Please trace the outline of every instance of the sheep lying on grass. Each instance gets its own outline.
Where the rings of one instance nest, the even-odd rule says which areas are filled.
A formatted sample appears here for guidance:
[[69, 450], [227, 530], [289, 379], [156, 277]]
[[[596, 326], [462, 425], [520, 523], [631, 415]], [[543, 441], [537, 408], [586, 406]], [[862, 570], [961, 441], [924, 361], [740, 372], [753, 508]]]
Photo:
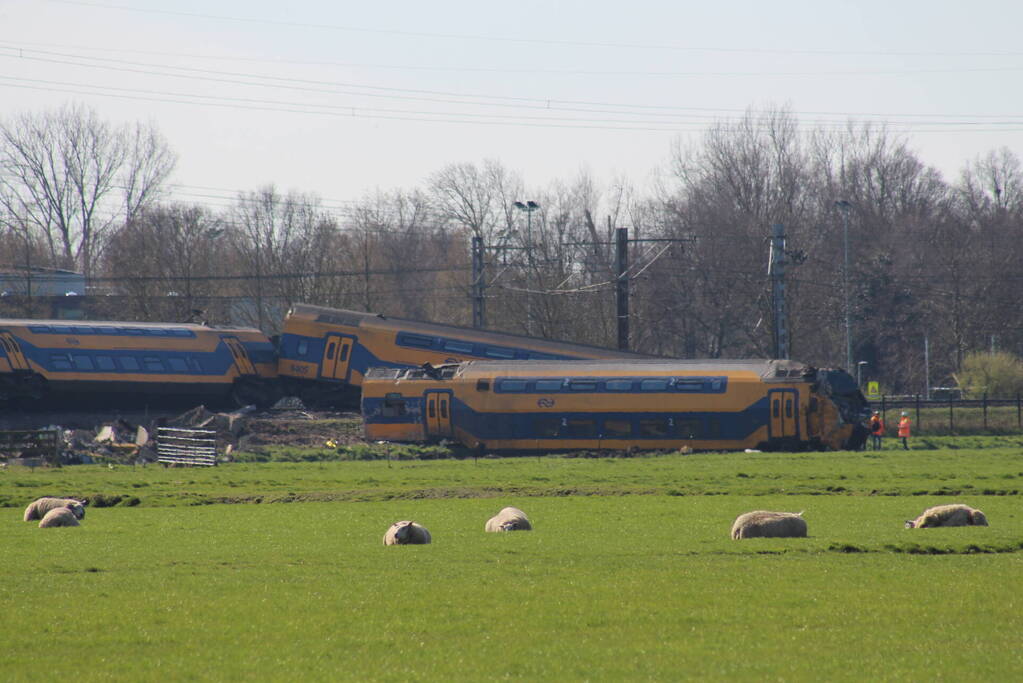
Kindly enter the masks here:
[[905, 524], [906, 528], [946, 527], [957, 526], [988, 526], [987, 519], [983, 512], [963, 504], [947, 504], [929, 508], [914, 520], [907, 520]]
[[763, 537], [807, 537], [807, 523], [802, 517], [803, 512], [796, 513], [765, 511], [753, 511], [740, 515], [735, 521], [731, 530], [731, 539], [741, 539]]
[[505, 507], [496, 515], [487, 521], [485, 527], [485, 532], [496, 532], [522, 530], [532, 530], [531, 524], [525, 513], [519, 509], [514, 507]]
[[44, 497], [34, 501], [27, 506], [24, 513], [23, 521], [30, 521], [43, 518], [50, 511], [60, 508], [70, 509], [77, 519], [83, 519], [85, 515], [84, 503], [74, 499], [66, 498]]
[[66, 507], [60, 507], [51, 510], [45, 514], [39, 523], [39, 528], [60, 527], [75, 527], [80, 526], [78, 518], [70, 508]]
[[414, 521], [398, 521], [391, 525], [385, 534], [383, 540], [383, 545], [426, 544], [431, 543], [431, 536], [428, 530]]

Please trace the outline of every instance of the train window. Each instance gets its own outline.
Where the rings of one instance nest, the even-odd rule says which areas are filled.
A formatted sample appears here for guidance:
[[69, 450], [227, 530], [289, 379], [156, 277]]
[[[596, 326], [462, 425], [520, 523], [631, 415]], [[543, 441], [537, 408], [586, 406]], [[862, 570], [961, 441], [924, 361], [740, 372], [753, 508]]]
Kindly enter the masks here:
[[88, 355], [82, 354], [72, 354], [72, 360], [74, 365], [77, 369], [84, 370], [91, 370], [95, 369], [92, 359]]
[[413, 334], [409, 334], [400, 334], [397, 339], [398, 344], [423, 348], [431, 348], [434, 344], [433, 338]]
[[167, 330], [156, 328], [150, 328], [146, 330], [145, 329], [145, 333], [150, 336], [169, 336], [169, 332]]
[[117, 334], [117, 328], [110, 326], [97, 326], [93, 328], [95, 330], [96, 334], [109, 335]]
[[791, 398], [785, 400], [785, 414], [786, 418], [791, 418], [793, 415], [793, 402]]
[[452, 340], [448, 340], [443, 343], [443, 349], [449, 351], [470, 354], [473, 352], [473, 346], [471, 343]]
[[597, 435], [596, 422], [590, 419], [568, 419], [562, 426], [561, 435], [573, 438], [596, 438]]
[[72, 369], [70, 357], [64, 354], [55, 354], [51, 356], [51, 366], [56, 370], [68, 370]]
[[436, 405], [435, 401], [427, 401], [428, 411], [428, 417], [432, 419], [436, 417]]
[[555, 392], [560, 390], [563, 384], [563, 379], [541, 379], [535, 381], [534, 387], [536, 392]]
[[484, 355], [488, 357], [502, 359], [514, 359], [515, 355], [513, 350], [505, 349], [497, 347], [488, 347], [484, 349]]
[[718, 439], [722, 437], [721, 423], [719, 418], [715, 417], [708, 418], [707, 438]]
[[668, 379], [645, 379], [640, 381], [640, 390], [653, 392], [658, 391], [666, 391], [668, 387]]
[[704, 380], [700, 379], [689, 379], [677, 378], [675, 382], [675, 388], [677, 391], [690, 392], [700, 392], [704, 390]]
[[326, 352], [326, 359], [330, 360], [334, 360], [334, 355], [336, 343], [331, 341], [328, 345]]
[[72, 334], [73, 332], [71, 326], [53, 326], [52, 331], [57, 334]]
[[669, 435], [669, 424], [667, 419], [663, 418], [655, 418], [653, 419], [642, 419], [639, 423], [639, 431], [641, 436], [650, 437], [663, 437]]
[[189, 356], [187, 359], [189, 366], [193, 372], [198, 373], [202, 373], [203, 369], [199, 359]]
[[186, 329], [177, 328], [173, 328], [167, 331], [170, 336], [181, 337], [193, 337], [195, 336], [194, 332]]
[[308, 352], [308, 343], [305, 339], [298, 342], [297, 349], [297, 354], [300, 356], [306, 356]]
[[723, 386], [723, 381], [720, 379], [716, 379], [711, 381], [710, 387], [711, 391], [717, 392], [722, 390]]
[[351, 344], [342, 344], [340, 350], [338, 358], [339, 362], [343, 362], [347, 360], [349, 351]]
[[28, 329], [33, 333], [44, 334], [52, 332], [48, 326], [34, 325], [30, 325]]
[[86, 326], [76, 326], [72, 328], [74, 333], [80, 335], [90, 335], [95, 333], [95, 331], [92, 327]]
[[119, 328], [119, 333], [130, 336], [145, 336], [145, 331], [140, 328], [125, 327], [123, 328]]
[[96, 364], [99, 370], [111, 371], [116, 369], [116, 366], [112, 357], [106, 356], [101, 355], [96, 357]]
[[173, 372], [184, 373], [188, 372], [186, 361], [182, 358], [176, 357], [169, 357], [167, 360], [168, 364]]
[[676, 421], [676, 433], [679, 437], [693, 439], [702, 437], [702, 422], [698, 419], [684, 419]]
[[158, 357], [144, 357], [143, 360], [144, 366], [147, 371], [160, 372], [165, 370], [163, 363]]
[[561, 423], [559, 418], [540, 417], [534, 420], [534, 431], [537, 438], [552, 438], [558, 436]]
[[612, 419], [604, 420], [604, 438], [613, 438], [630, 437], [632, 433], [632, 425], [630, 421], [626, 420]]
[[478, 380], [477, 379], [476, 388], [477, 391], [489, 391], [490, 385], [489, 380], [482, 379]]
[[439, 402], [440, 406], [440, 417], [446, 420], [448, 417], [448, 398], [441, 398]]
[[386, 417], [399, 417], [407, 414], [406, 402], [403, 396], [397, 392], [390, 392], [385, 395], [382, 411], [382, 415]]
[[777, 418], [780, 417], [780, 402], [777, 398], [772, 401], [772, 409], [773, 417]]
[[496, 382], [496, 390], [500, 392], [524, 392], [527, 387], [527, 380], [509, 379], [504, 379]]
[[530, 352], [527, 354], [529, 359], [540, 360], [557, 360], [560, 358], [555, 355], [537, 352]]
[[580, 392], [589, 392], [596, 391], [598, 386], [597, 382], [592, 380], [570, 380], [568, 386], [569, 390]]
[[130, 356], [124, 356], [119, 359], [120, 364], [125, 370], [132, 371], [136, 371], [140, 369], [140, 365], [136, 357]]
[[632, 381], [625, 379], [614, 379], [605, 381], [605, 387], [607, 391], [620, 392], [626, 392], [632, 390]]

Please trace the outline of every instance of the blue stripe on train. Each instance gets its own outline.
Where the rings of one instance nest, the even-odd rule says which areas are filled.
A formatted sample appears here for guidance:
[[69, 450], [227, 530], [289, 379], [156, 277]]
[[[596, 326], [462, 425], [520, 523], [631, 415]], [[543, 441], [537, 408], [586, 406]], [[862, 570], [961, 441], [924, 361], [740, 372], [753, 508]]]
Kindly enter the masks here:
[[[767, 425], [769, 420], [769, 405], [767, 397], [759, 399], [741, 411], [731, 412], [636, 412], [494, 413], [479, 413], [455, 397], [452, 401], [452, 424], [482, 441], [541, 438], [546, 439], [625, 438], [638, 441], [672, 439], [726, 440], [733, 441], [746, 439], [757, 430]], [[399, 416], [387, 416], [383, 415], [384, 399], [363, 398], [363, 412], [365, 421], [370, 424], [421, 424], [423, 397], [405, 397], [407, 414]], [[590, 435], [571, 433], [571, 425], [566, 429], [558, 429], [559, 434], [539, 436], [536, 432], [536, 420], [593, 420], [597, 423], [595, 432]], [[600, 435], [608, 420], [626, 421], [631, 424], [631, 434], [627, 436]], [[672, 419], [674, 423], [668, 434], [642, 434], [641, 423]], [[685, 433], [688, 420], [699, 420], [700, 434]], [[713, 421], [717, 421], [717, 429], [712, 429]]]
[[[573, 360], [579, 357], [573, 356], [536, 352], [529, 349], [508, 347], [472, 342], [472, 352], [444, 349], [442, 342], [447, 338], [429, 337], [437, 342], [430, 347], [396, 343], [396, 345], [410, 352], [418, 351], [440, 354], [451, 354], [452, 358], [490, 360], [499, 359], [528, 359]], [[321, 364], [326, 344], [326, 337], [314, 337], [289, 333], [281, 335], [280, 356], [282, 360], [293, 360]], [[365, 375], [368, 369], [373, 367], [396, 368], [417, 367], [419, 363], [405, 363], [381, 360], [357, 339], [350, 354], [349, 368]], [[485, 351], [489, 348], [507, 351], [509, 355], [496, 356]], [[304, 355], [298, 353], [299, 342], [305, 342], [307, 350]], [[328, 332], [331, 334], [339, 334], [344, 338], [353, 338], [348, 334]]]
[[[66, 347], [38, 347], [19, 337], [18, 341], [25, 357], [54, 375], [64, 372], [105, 374], [111, 373], [225, 376], [234, 363], [234, 358], [225, 344], [219, 343], [214, 352], [188, 349], [113, 349]], [[254, 344], [250, 342], [244, 345], [254, 363], [272, 363], [273, 354], [272, 345], [265, 343]], [[145, 358], [157, 358], [160, 366], [146, 367]], [[127, 364], [131, 358], [138, 367], [134, 368]]]

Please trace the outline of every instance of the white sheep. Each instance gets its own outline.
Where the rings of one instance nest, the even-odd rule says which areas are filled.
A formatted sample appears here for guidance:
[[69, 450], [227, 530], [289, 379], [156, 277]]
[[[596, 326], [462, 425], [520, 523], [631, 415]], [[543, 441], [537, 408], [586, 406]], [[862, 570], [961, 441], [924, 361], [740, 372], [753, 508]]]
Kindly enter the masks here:
[[55, 509], [62, 508], [67, 508], [71, 510], [77, 519], [83, 519], [85, 515], [84, 503], [74, 499], [66, 498], [44, 497], [34, 501], [27, 506], [24, 513], [23, 521], [30, 521], [43, 518], [49, 512]]
[[75, 527], [80, 526], [79, 520], [71, 509], [67, 507], [60, 507], [51, 510], [45, 514], [39, 523], [39, 528], [58, 527]]
[[485, 527], [485, 532], [497, 532], [521, 530], [532, 530], [531, 524], [525, 513], [519, 509], [514, 507], [505, 507], [496, 515], [487, 521]]
[[389, 527], [383, 538], [383, 545], [427, 544], [431, 543], [431, 536], [428, 530], [415, 522], [406, 520], [396, 522]]
[[803, 512], [797, 513], [766, 511], [750, 511], [739, 516], [732, 525], [731, 534], [731, 539], [741, 539], [763, 537], [807, 537], [807, 523], [802, 517]]
[[914, 520], [907, 520], [905, 524], [906, 528], [946, 527], [957, 526], [988, 526], [988, 522], [983, 512], [963, 504], [947, 504], [929, 508]]

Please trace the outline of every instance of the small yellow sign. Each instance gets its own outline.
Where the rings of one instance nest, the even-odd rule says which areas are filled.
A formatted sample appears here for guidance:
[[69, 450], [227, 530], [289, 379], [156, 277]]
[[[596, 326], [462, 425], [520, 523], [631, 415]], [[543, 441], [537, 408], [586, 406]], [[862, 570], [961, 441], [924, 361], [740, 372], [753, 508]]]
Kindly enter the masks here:
[[879, 382], [875, 381], [871, 381], [867, 383], [867, 395], [868, 399], [876, 399], [880, 398]]

